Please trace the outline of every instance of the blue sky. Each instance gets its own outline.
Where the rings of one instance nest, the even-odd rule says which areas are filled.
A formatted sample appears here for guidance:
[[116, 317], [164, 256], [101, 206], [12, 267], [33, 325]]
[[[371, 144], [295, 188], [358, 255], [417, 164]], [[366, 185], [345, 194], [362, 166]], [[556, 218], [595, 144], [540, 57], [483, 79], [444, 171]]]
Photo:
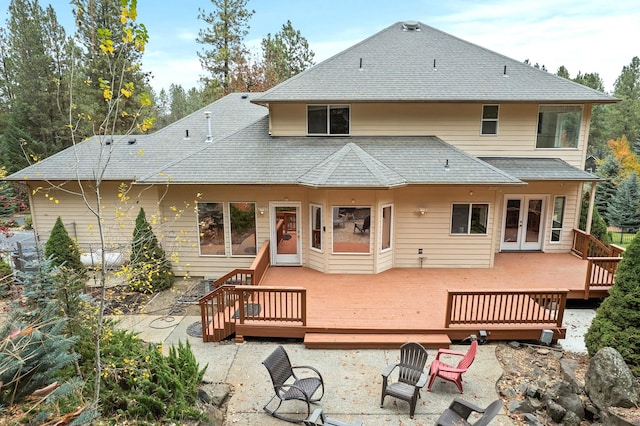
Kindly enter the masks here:
[[[446, 1], [430, 0], [249, 0], [248, 7], [255, 10], [245, 44], [256, 49], [265, 34], [277, 32], [287, 20], [306, 37], [318, 63], [398, 21], [415, 20], [517, 60], [543, 64], [551, 73], [564, 64], [573, 77], [578, 72], [598, 72], [604, 81], [606, 90], [612, 90], [615, 79], [634, 56], [640, 56], [640, 3], [636, 0], [540, 0], [526, 1], [504, 0], [450, 0]], [[206, 24], [197, 19], [199, 7], [212, 12], [213, 6], [209, 0], [138, 0], [138, 21], [146, 25], [151, 36], [143, 61], [143, 68], [153, 74], [152, 86], [157, 90], [168, 87], [171, 83], [181, 84], [185, 89], [198, 85], [198, 79], [203, 73], [197, 55], [204, 47], [195, 42], [198, 32]], [[67, 0], [40, 0], [41, 5], [52, 4], [60, 20], [69, 32], [73, 32], [71, 8]], [[9, 0], [0, 0], [0, 17], [6, 21]]]

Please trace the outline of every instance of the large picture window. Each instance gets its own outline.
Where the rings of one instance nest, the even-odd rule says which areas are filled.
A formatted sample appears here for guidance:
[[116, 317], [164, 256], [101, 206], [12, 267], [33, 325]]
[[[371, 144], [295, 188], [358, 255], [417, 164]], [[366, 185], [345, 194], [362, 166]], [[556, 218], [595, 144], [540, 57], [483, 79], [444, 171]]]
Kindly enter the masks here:
[[497, 135], [499, 106], [497, 105], [484, 105], [483, 107], [481, 129], [481, 135]]
[[371, 221], [371, 207], [333, 207], [334, 226], [333, 224], [333, 253], [370, 253]]
[[582, 107], [575, 105], [551, 105], [551, 106], [539, 106], [536, 148], [577, 148], [580, 132], [582, 112]]
[[197, 208], [199, 236], [200, 255], [225, 255], [224, 215], [223, 203], [198, 203]]
[[307, 133], [310, 135], [348, 135], [350, 131], [350, 107], [347, 105], [307, 105]]
[[238, 202], [229, 204], [232, 255], [256, 255], [257, 251], [256, 226], [255, 207], [255, 203], [247, 202]]
[[564, 215], [566, 200], [566, 196], [557, 196], [554, 200], [554, 207], [552, 220], [551, 239], [552, 242], [557, 242], [561, 241], [563, 223]]
[[479, 204], [455, 203], [452, 207], [451, 234], [487, 234], [489, 204]]

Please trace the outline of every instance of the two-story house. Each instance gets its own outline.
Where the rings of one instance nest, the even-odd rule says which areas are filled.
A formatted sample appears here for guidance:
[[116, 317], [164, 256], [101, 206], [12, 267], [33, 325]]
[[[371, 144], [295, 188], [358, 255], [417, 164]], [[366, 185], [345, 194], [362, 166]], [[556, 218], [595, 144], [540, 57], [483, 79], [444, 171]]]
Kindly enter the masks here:
[[[9, 179], [22, 181], [30, 188], [33, 223], [39, 238], [45, 242], [58, 215], [84, 249], [98, 241], [97, 219], [88, 206], [95, 207], [95, 179], [103, 171], [100, 193], [108, 244], [127, 246], [139, 208], [143, 206], [166, 250], [172, 254], [175, 274], [218, 278], [234, 268], [247, 268], [268, 240], [271, 265], [298, 265], [325, 273], [375, 274], [394, 268], [492, 268], [496, 253], [506, 251], [570, 252], [585, 183], [598, 180], [584, 169], [592, 105], [616, 102], [612, 97], [470, 43], [418, 22], [398, 22], [264, 93], [232, 94], [153, 134], [138, 136], [97, 136], [12, 175]], [[90, 195], [79, 197], [81, 186]]]

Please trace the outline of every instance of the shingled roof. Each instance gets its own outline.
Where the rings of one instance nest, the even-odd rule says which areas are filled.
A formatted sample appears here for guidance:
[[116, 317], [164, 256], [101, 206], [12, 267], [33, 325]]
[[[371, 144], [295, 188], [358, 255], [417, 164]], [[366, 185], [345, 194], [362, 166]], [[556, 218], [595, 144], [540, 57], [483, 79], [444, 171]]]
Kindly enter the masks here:
[[[72, 179], [93, 180], [104, 170], [103, 180], [133, 180], [157, 170], [211, 143], [224, 138], [267, 115], [267, 109], [249, 101], [258, 94], [247, 94], [233, 93], [215, 102], [154, 133], [147, 135], [131, 135], [95, 136], [72, 147], [58, 153], [7, 177], [8, 180], [68, 180]], [[205, 112], [211, 112], [211, 142], [206, 141], [209, 131], [208, 124]]]
[[[245, 129], [227, 138], [208, 145], [191, 155], [139, 180], [140, 183], [189, 183], [212, 184], [297, 184], [316, 187], [332, 187], [387, 188], [412, 184], [481, 184], [504, 185], [523, 184], [520, 180], [458, 149], [436, 137], [415, 136], [395, 137], [272, 137], [268, 135], [268, 119], [264, 118]], [[444, 166], [448, 162], [448, 171]]]
[[601, 180], [598, 176], [574, 167], [562, 160], [557, 158], [534, 158], [512, 157], [480, 157], [481, 160], [513, 176], [525, 181], [557, 180], [594, 181]]
[[421, 23], [413, 22], [408, 26], [402, 22], [398, 22], [273, 88], [254, 100], [258, 103], [302, 101], [307, 102], [356, 102], [360, 101], [407, 102], [510, 102], [581, 102], [604, 103], [616, 102], [615, 98], [533, 67], [458, 38]]

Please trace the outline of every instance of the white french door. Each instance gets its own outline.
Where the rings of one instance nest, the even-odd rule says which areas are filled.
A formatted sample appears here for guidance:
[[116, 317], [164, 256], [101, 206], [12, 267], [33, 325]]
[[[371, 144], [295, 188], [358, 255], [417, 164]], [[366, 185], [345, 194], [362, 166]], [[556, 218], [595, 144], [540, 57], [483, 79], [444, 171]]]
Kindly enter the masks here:
[[285, 265], [297, 266], [301, 265], [300, 208], [300, 203], [282, 202], [282, 203], [270, 203], [270, 228], [271, 238], [270, 242], [271, 250], [271, 263], [274, 265], [286, 266]]
[[545, 197], [538, 195], [510, 195], [505, 197], [501, 243], [500, 250], [509, 251], [534, 251], [541, 250], [542, 246], [544, 215]]

